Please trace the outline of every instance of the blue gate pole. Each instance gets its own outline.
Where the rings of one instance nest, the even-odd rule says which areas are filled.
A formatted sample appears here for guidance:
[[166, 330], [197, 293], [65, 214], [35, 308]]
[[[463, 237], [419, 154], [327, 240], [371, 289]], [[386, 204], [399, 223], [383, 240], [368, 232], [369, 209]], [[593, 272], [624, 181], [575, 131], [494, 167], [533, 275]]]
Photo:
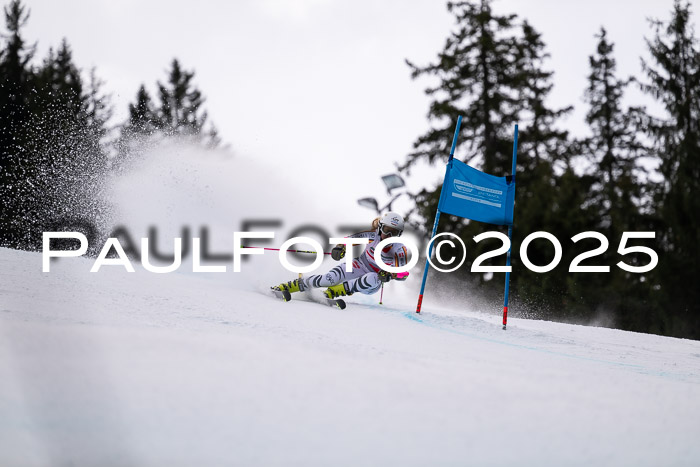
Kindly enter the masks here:
[[[446, 168], [445, 177], [441, 189], [440, 200], [442, 197], [442, 192], [444, 189], [444, 183], [451, 168], [451, 163], [453, 159], [462, 120], [461, 114], [458, 118], [450, 152], [449, 159]], [[426, 261], [420, 292], [417, 305], [416, 313], [420, 313], [421, 309], [424, 291], [426, 283], [429, 266], [429, 259], [432, 253], [433, 243], [430, 243], [428, 254]], [[438, 226], [440, 215], [439, 204], [436, 211], [436, 215], [430, 240], [435, 236]]]
[[[506, 330], [508, 309], [509, 289], [510, 272], [506, 272], [505, 283], [504, 310], [503, 308], [503, 329]], [[515, 124], [514, 131], [514, 140], [512, 162], [512, 183], [515, 183], [516, 171], [517, 146], [518, 140], [518, 124]], [[511, 245], [507, 253], [506, 266], [511, 266], [512, 234], [513, 226], [512, 224], [508, 226], [508, 237]]]

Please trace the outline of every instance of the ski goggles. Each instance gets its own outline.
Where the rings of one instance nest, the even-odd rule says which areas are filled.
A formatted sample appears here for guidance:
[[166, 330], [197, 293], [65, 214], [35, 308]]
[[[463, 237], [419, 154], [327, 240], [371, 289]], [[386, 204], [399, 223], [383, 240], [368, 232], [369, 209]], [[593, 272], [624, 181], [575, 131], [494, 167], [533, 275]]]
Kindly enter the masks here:
[[380, 232], [386, 236], [391, 237], [397, 237], [401, 235], [402, 231], [396, 228], [386, 225], [381, 225], [380, 228]]

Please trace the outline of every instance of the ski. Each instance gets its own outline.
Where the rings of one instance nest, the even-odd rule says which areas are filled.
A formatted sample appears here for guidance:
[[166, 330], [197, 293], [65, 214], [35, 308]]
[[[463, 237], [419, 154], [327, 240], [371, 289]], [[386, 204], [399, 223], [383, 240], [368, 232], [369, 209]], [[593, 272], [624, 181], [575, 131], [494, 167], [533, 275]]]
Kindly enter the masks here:
[[274, 289], [271, 289], [274, 295], [279, 299], [286, 302], [291, 300], [291, 293], [287, 291], [283, 291]]
[[[346, 304], [344, 300], [340, 299], [333, 299], [325, 298], [323, 303], [329, 306], [338, 308], [342, 310], [346, 309]], [[291, 301], [292, 297], [290, 292], [273, 289], [271, 290], [275, 297], [285, 302]]]
[[344, 300], [340, 299], [331, 299], [325, 298], [326, 302], [329, 306], [336, 307], [342, 310], [346, 309], [346, 304]]

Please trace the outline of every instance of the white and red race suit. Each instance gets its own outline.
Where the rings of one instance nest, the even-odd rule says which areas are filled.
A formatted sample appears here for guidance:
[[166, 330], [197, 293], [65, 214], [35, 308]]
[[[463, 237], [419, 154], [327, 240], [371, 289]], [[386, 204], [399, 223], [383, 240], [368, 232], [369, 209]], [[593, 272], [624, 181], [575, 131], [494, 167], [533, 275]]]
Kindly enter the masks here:
[[[315, 288], [332, 286], [346, 281], [346, 291], [350, 293], [359, 292], [363, 294], [372, 294], [378, 291], [381, 285], [378, 274], [382, 270], [377, 266], [376, 247], [382, 239], [380, 234], [376, 231], [365, 231], [348, 236], [348, 238], [369, 238], [370, 242], [366, 246], [364, 250], [357, 258], [349, 259], [344, 263], [335, 267], [323, 275], [313, 275], [303, 279], [305, 286]], [[398, 237], [396, 243], [389, 244], [379, 252], [382, 261], [387, 265], [395, 267], [405, 266], [407, 262], [407, 251], [404, 245], [398, 242]], [[346, 262], [352, 262], [352, 272], [346, 272]]]

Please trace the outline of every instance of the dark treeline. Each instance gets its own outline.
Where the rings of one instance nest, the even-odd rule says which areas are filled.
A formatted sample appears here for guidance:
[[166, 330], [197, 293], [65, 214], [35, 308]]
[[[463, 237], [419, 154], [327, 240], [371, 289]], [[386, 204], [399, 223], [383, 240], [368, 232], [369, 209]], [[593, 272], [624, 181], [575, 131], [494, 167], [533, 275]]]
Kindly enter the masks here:
[[[435, 62], [422, 67], [408, 62], [414, 78], [429, 75], [436, 85], [426, 90], [432, 101], [428, 115], [433, 128], [417, 140], [401, 169], [408, 174], [418, 161], [445, 164], [458, 114], [464, 117], [457, 157], [493, 175], [509, 175], [511, 164], [513, 123], [520, 123], [511, 287], [513, 311], [536, 310], [538, 317], [576, 322], [597, 322], [629, 330], [700, 339], [700, 297], [698, 256], [700, 203], [700, 46], [693, 36], [689, 3], [675, 2], [669, 22], [651, 21], [647, 46], [652, 59], [642, 62], [643, 76], [632, 78], [617, 75], [614, 48], [603, 27], [595, 35], [598, 45], [591, 51], [587, 87], [582, 91], [587, 109], [588, 138], [575, 139], [563, 127], [561, 120], [573, 107], [551, 108], [546, 102], [553, 85], [553, 73], [546, 68], [547, 51], [540, 34], [525, 20], [513, 15], [495, 15], [489, 0], [448, 3], [457, 23]], [[523, 266], [517, 253], [524, 237], [539, 230], [553, 233], [563, 245], [563, 259], [553, 271], [538, 275]], [[627, 273], [616, 266], [618, 261], [641, 265], [650, 262], [647, 254], [620, 255], [616, 252], [625, 231], [654, 231], [657, 238], [630, 241], [629, 245], [649, 246], [659, 254], [659, 265], [649, 273]], [[611, 243], [604, 254], [584, 261], [581, 265], [610, 265], [610, 273], [568, 273], [569, 265], [576, 256], [601, 245], [594, 238], [572, 243], [572, 236], [589, 230], [603, 233]], [[411, 222], [424, 231], [430, 233], [441, 187], [418, 192]], [[622, 98], [629, 86], [637, 86], [663, 105], [666, 115], [659, 119], [649, 115], [643, 107], [624, 107]], [[503, 273], [491, 276], [464, 273], [463, 282], [479, 288], [495, 303], [503, 294]], [[444, 215], [439, 230], [454, 232], [466, 241], [483, 231], [497, 228]], [[546, 265], [554, 258], [554, 248], [542, 239], [529, 245], [528, 257], [536, 265]], [[499, 246], [495, 241], [470, 244], [469, 258]]]
[[172, 60], [165, 84], [157, 82], [157, 96], [153, 99], [142, 84], [133, 104], [129, 105], [129, 120], [115, 127], [109, 126], [112, 108], [94, 69], [86, 77], [74, 61], [69, 43], [65, 39], [42, 60], [36, 58], [36, 45], [29, 44], [22, 33], [31, 13], [20, 1], [14, 0], [4, 8], [5, 29], [0, 46], [0, 225], [0, 246], [32, 250], [41, 249], [42, 231], [95, 229], [85, 233], [92, 237], [109, 224], [110, 207], [102, 192], [108, 174], [120, 169], [146, 146], [164, 136], [179, 136], [209, 146], [216, 146], [219, 141], [213, 126], [207, 123], [203, 94], [193, 85], [193, 72], [184, 70], [177, 60]]

